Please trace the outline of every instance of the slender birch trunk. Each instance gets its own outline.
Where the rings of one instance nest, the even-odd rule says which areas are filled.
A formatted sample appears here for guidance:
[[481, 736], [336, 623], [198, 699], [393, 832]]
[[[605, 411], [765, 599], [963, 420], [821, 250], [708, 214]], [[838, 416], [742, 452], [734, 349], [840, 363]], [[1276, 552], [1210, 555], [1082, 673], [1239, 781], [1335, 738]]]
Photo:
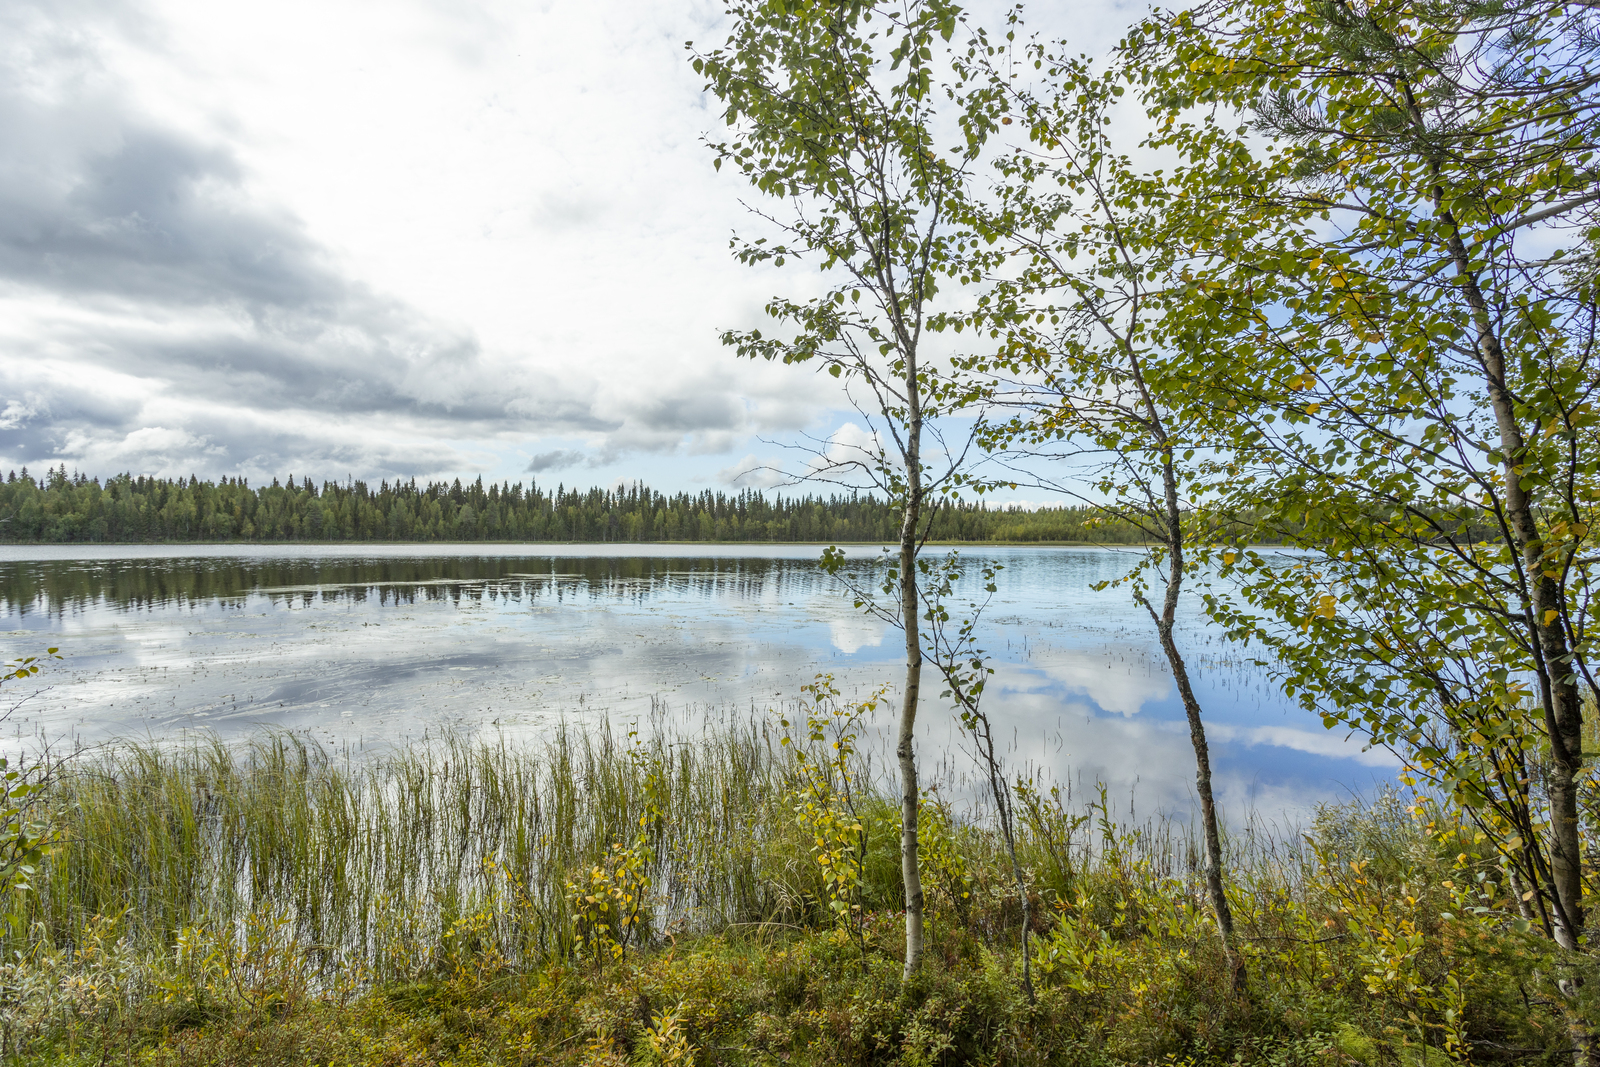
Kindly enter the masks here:
[[1196, 789], [1200, 804], [1206, 855], [1204, 873], [1208, 894], [1231, 970], [1232, 988], [1239, 993], [1247, 989], [1247, 967], [1238, 950], [1233, 919], [1222, 874], [1222, 855], [1219, 826], [1213, 792], [1209, 750], [1200, 704], [1193, 690], [1187, 667], [1173, 635], [1184, 575], [1183, 539], [1176, 478], [1170, 458], [1163, 457], [1164, 523], [1167, 532], [1168, 570], [1165, 595], [1159, 614], [1147, 601], [1145, 605], [1155, 622], [1161, 646], [1173, 674], [1186, 714], [1196, 766]]
[[1151, 500], [1168, 554], [1168, 571], [1162, 607], [1159, 614], [1147, 599], [1141, 598], [1156, 626], [1161, 647], [1172, 671], [1186, 714], [1196, 766], [1196, 788], [1200, 803], [1206, 854], [1204, 871], [1207, 891], [1230, 967], [1233, 990], [1242, 993], [1248, 988], [1248, 972], [1239, 949], [1223, 876], [1220, 832], [1213, 793], [1209, 749], [1201, 707], [1193, 690], [1187, 667], [1175, 642], [1174, 629], [1185, 573], [1183, 518], [1172, 441], [1166, 430], [1162, 412], [1147, 384], [1139, 358], [1130, 348], [1126, 353], [1133, 382], [1137, 389], [1146, 422], [1160, 456], [1162, 492], [1160, 501]]
[[1551, 878], [1555, 901], [1555, 938], [1563, 949], [1578, 949], [1585, 925], [1582, 897], [1582, 858], [1577, 805], [1577, 782], [1582, 770], [1582, 699], [1562, 618], [1563, 613], [1558, 583], [1548, 572], [1544, 542], [1537, 525], [1533, 492], [1522, 483], [1526, 443], [1507, 384], [1503, 349], [1492, 325], [1489, 307], [1450, 212], [1440, 214], [1452, 231], [1449, 243], [1456, 270], [1474, 320], [1478, 358], [1485, 375], [1486, 392], [1497, 423], [1505, 476], [1504, 511], [1529, 592], [1525, 612], [1552, 756], [1549, 783], [1551, 811]]
[[[1559, 586], [1547, 570], [1544, 542], [1537, 525], [1532, 490], [1523, 484], [1526, 443], [1507, 382], [1504, 352], [1494, 326], [1490, 305], [1479, 282], [1480, 271], [1473, 263], [1455, 215], [1446, 204], [1444, 188], [1437, 184], [1431, 191], [1438, 219], [1444, 224], [1451, 261], [1473, 320], [1478, 361], [1483, 371], [1487, 395], [1496, 420], [1505, 477], [1504, 512], [1527, 587], [1525, 611], [1552, 757], [1549, 790], [1551, 810], [1551, 876], [1555, 908], [1555, 938], [1564, 949], [1578, 949], [1585, 926], [1582, 898], [1582, 858], [1577, 806], [1577, 782], [1582, 770], [1582, 702], [1565, 628]], [[1427, 133], [1427, 124], [1409, 84], [1401, 83], [1412, 126], [1420, 133]], [[1431, 164], [1436, 180], [1442, 168], [1436, 159]]]
[[[1578, 783], [1582, 770], [1582, 699], [1565, 629], [1559, 587], [1549, 571], [1544, 541], [1537, 524], [1533, 492], [1522, 484], [1526, 442], [1507, 383], [1503, 348], [1493, 327], [1489, 307], [1450, 211], [1440, 213], [1451, 230], [1450, 251], [1474, 321], [1478, 359], [1485, 376], [1486, 391], [1495, 416], [1503, 458], [1505, 516], [1527, 588], [1524, 613], [1551, 753], [1547, 786], [1551, 813], [1549, 880], [1554, 903], [1553, 930], [1557, 945], [1569, 951], [1579, 951], [1584, 931], [1582, 857], [1578, 807]], [[1573, 980], [1559, 979], [1555, 985], [1568, 1002], [1567, 1018], [1576, 1067], [1595, 1063], [1595, 1033], [1573, 1004], [1577, 996]]]
[[924, 899], [919, 866], [918, 831], [919, 782], [914, 743], [914, 730], [918, 705], [923, 660], [920, 637], [920, 611], [916, 570], [922, 487], [920, 456], [922, 415], [914, 357], [907, 355], [905, 380], [908, 411], [905, 457], [906, 463], [906, 497], [900, 532], [899, 556], [901, 605], [906, 653], [906, 672], [896, 751], [901, 775], [901, 862], [905, 904], [906, 945], [903, 974], [908, 979], [920, 969], [924, 948]]

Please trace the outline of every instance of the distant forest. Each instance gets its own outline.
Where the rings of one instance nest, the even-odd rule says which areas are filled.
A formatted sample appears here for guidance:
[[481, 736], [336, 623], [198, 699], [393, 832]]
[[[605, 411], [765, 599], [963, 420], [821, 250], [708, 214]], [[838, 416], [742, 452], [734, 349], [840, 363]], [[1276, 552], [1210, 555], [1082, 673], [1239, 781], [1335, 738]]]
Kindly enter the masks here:
[[[0, 484], [0, 542], [118, 542], [541, 541], [554, 542], [883, 542], [897, 539], [894, 509], [873, 496], [768, 496], [758, 491], [663, 495], [640, 483], [616, 490], [559, 488], [550, 493], [534, 484], [441, 483], [381, 482], [376, 489], [363, 481], [314, 485], [309, 478], [252, 488], [246, 479], [225, 478], [218, 482], [119, 475], [105, 481], [67, 472], [64, 464], [41, 479], [13, 471]], [[1133, 543], [1143, 538], [1129, 525], [1099, 521], [1091, 508], [1017, 509], [961, 503], [943, 507], [933, 519], [932, 538], [953, 541]]]

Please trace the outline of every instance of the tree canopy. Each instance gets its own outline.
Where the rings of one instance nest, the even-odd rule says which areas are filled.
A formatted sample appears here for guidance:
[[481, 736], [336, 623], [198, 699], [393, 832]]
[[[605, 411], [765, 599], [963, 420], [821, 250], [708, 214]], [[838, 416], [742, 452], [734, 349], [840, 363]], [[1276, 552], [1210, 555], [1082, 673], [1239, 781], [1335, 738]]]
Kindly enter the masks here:
[[[665, 542], [808, 542], [883, 543], [898, 537], [898, 516], [884, 500], [874, 495], [767, 494], [755, 491], [664, 494], [640, 483], [614, 489], [542, 488], [536, 484], [382, 482], [375, 487], [359, 480], [313, 484], [309, 477], [252, 488], [245, 479], [165, 479], [120, 475], [104, 480], [67, 472], [64, 465], [38, 480], [25, 472], [0, 482], [0, 541], [65, 543], [246, 541], [273, 542], [402, 541]], [[954, 541], [1133, 543], [1142, 535], [1130, 526], [1104, 522], [1086, 508], [1011, 508], [952, 502], [932, 516], [932, 537]]]

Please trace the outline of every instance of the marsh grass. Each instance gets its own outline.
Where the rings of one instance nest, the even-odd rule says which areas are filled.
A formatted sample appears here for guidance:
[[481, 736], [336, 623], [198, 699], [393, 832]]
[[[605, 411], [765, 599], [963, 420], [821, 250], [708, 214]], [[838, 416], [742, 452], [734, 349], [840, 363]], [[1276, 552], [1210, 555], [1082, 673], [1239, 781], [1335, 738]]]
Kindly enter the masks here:
[[[1041, 977], [1038, 1004], [1028, 1004], [1017, 985], [1022, 908], [999, 833], [981, 809], [935, 791], [925, 796], [922, 826], [930, 935], [927, 977], [900, 982], [898, 813], [892, 791], [860, 769], [849, 794], [861, 827], [857, 926], [841, 929], [799, 802], [798, 761], [774, 728], [757, 720], [694, 737], [563, 730], [536, 744], [454, 736], [360, 758], [290, 735], [268, 733], [232, 747], [207, 738], [176, 746], [117, 746], [64, 766], [46, 794], [66, 836], [7, 935], [0, 973], [0, 1031], [10, 1054], [30, 1048], [67, 1063], [139, 1055], [153, 1063], [259, 1062], [268, 1047], [279, 1062], [446, 1062], [471, 1045], [484, 1063], [897, 1062], [924, 1067], [974, 1061], [1098, 1064], [1207, 1062], [1429, 1064], [1492, 1046], [1561, 1057], [1563, 1017], [1540, 984], [1552, 965], [1468, 835], [1429, 833], [1413, 799], [1394, 794], [1321, 812], [1308, 834], [1248, 819], [1228, 836], [1232, 901], [1253, 977], [1249, 994], [1237, 996], [1202, 894], [1198, 842], [1187, 820], [1156, 817], [1132, 825], [1102, 791], [1080, 798], [1037, 782], [1017, 782], [1018, 854], [1025, 870]], [[627, 952], [587, 953], [569, 883], [582, 884], [643, 835], [649, 884]]]
[[[659, 771], [649, 936], [767, 922], [808, 923], [822, 893], [820, 877], [793, 819], [794, 761], [771, 728], [755, 722], [691, 739], [559, 730], [546, 742], [530, 744], [452, 736], [368, 757], [334, 752], [297, 735], [271, 732], [231, 746], [211, 737], [168, 746], [127, 744], [76, 761], [55, 777], [49, 800], [66, 835], [5, 947], [13, 952], [40, 938], [67, 944], [95, 917], [118, 916], [123, 937], [165, 948], [186, 928], [235, 929], [253, 915], [288, 924], [296, 940], [337, 959], [361, 959], [379, 980], [425, 971], [453, 922], [489, 910], [496, 950], [517, 965], [571, 953], [571, 922], [564, 885], [635, 834], [651, 767]], [[1066, 897], [1082, 870], [1110, 847], [1160, 877], [1187, 876], [1199, 863], [1196, 841], [1188, 825], [1157, 818], [1131, 828], [1115, 822], [1103, 794], [1083, 812], [1070, 811], [1070, 797], [1030, 792], [1023, 849], [1042, 893]], [[865, 834], [864, 905], [874, 910], [899, 908], [898, 811], [880, 782], [856, 782]], [[964, 878], [992, 867], [998, 842], [973, 814], [933, 795], [944, 816], [933, 831], [952, 838], [940, 855], [962, 856]], [[961, 898], [954, 871], [935, 869], [948, 897]]]
[[[631, 837], [644, 797], [646, 764], [661, 768], [659, 862], [652, 912], [658, 923], [703, 926], [758, 920], [781, 908], [781, 898], [803, 899], [805, 887], [774, 884], [763, 867], [772, 808], [784, 791], [783, 768], [765, 731], [753, 727], [693, 741], [642, 741], [562, 729], [544, 744], [529, 746], [454, 737], [361, 759], [337, 755], [298, 736], [271, 733], [231, 747], [211, 738], [176, 746], [125, 745], [78, 762], [58, 775], [49, 798], [68, 837], [46, 870], [26, 914], [25, 940], [69, 941], [96, 916], [119, 916], [123, 936], [150, 946], [169, 946], [186, 927], [233, 929], [253, 915], [288, 923], [300, 944], [320, 946], [328, 958], [360, 958], [380, 980], [427, 969], [453, 922], [488, 909], [497, 950], [517, 964], [570, 950], [570, 924], [563, 886], [573, 873], [602, 861], [613, 842]], [[15, 927], [8, 948], [20, 948]]]

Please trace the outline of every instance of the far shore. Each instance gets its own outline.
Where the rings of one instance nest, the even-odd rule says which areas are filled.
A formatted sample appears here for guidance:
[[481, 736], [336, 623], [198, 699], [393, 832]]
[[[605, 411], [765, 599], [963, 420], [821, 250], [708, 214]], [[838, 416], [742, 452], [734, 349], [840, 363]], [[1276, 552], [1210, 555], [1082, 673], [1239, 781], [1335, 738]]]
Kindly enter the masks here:
[[[599, 545], [610, 546], [711, 546], [826, 547], [832, 545], [897, 548], [893, 542], [867, 541], [753, 541], [710, 540], [634, 541], [510, 541], [492, 540], [458, 541], [319, 540], [267, 541], [237, 539], [225, 541], [148, 540], [144, 541], [0, 541], [0, 547], [153, 546], [233, 547], [238, 546], [281, 547], [300, 546], [402, 546], [407, 545], [472, 547], [477, 546], [562, 546], [575, 547]], [[1155, 542], [1102, 542], [1059, 540], [1018, 541], [1004, 540], [978, 541], [930, 540], [923, 543], [929, 547], [1042, 547], [1141, 548], [1154, 547]]]

